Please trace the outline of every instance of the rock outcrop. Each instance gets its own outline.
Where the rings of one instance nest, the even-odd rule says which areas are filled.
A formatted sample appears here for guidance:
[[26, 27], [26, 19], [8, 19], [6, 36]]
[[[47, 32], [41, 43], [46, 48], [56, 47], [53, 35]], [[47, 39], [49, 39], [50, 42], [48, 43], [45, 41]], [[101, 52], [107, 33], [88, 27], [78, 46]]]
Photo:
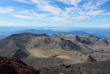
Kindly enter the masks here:
[[0, 57], [0, 74], [45, 74], [47, 73], [43, 73], [39, 71], [34, 69], [34, 68], [31, 67], [26, 65], [26, 64], [21, 61], [14, 58], [10, 59], [4, 57]]

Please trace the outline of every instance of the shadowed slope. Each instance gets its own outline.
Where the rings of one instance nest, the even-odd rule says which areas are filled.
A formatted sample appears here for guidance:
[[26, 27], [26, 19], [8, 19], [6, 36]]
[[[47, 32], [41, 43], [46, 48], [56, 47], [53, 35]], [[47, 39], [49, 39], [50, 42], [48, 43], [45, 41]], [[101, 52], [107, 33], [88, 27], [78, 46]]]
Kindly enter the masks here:
[[[28, 66], [24, 63], [19, 60], [18, 60], [14, 58], [13, 59], [8, 59], [8, 58], [0, 57], [0, 74], [44, 74], [44, 73], [41, 73], [33, 68], [32, 67]], [[45, 74], [46, 74], [46, 73]]]

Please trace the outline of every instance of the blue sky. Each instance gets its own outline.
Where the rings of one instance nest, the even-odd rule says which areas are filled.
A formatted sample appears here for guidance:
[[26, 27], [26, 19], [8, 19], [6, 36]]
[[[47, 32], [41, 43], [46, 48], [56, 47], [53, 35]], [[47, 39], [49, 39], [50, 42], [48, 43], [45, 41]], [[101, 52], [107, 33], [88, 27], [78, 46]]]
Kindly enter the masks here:
[[39, 26], [44, 27], [42, 26], [59, 27], [110, 27], [110, 0], [0, 0], [0, 26]]

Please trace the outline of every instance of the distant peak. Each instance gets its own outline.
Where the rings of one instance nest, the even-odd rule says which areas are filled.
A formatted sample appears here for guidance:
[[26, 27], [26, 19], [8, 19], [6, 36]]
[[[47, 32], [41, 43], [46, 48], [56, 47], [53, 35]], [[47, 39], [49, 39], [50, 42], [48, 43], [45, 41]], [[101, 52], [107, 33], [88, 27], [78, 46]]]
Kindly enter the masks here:
[[21, 36], [27, 35], [28, 37], [28, 35], [35, 36], [47, 36], [45, 37], [49, 36], [45, 33], [33, 33], [27, 32], [25, 33], [13, 34], [9, 37], [15, 37], [18, 36], [16, 37]]
[[56, 33], [53, 35], [66, 35], [63, 33]]
[[56, 33], [51, 36], [55, 37], [65, 37], [65, 34], [63, 33]]

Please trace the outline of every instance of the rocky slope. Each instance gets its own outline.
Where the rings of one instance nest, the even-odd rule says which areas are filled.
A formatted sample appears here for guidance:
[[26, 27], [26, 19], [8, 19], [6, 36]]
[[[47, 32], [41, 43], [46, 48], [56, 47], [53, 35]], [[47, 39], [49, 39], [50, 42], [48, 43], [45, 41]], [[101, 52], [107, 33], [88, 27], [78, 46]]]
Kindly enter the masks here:
[[69, 40], [73, 42], [81, 47], [81, 51], [84, 53], [89, 54], [93, 57], [98, 61], [102, 61], [110, 59], [110, 41], [105, 39], [96, 37], [97, 36], [89, 35], [67, 35], [59, 33], [55, 34], [52, 36], [56, 38], [57, 36], [57, 38], [62, 37], [66, 40]]
[[69, 65], [63, 64], [59, 66], [53, 67], [44, 68], [40, 69], [41, 71], [46, 72], [49, 74], [110, 74], [110, 69], [109, 71], [110, 67], [110, 60], [106, 61], [98, 62], [89, 63], [77, 64], [73, 65]]
[[[67, 35], [60, 33], [54, 34], [53, 36], [49, 36], [45, 34], [39, 33], [22, 33], [18, 34], [14, 34], [4, 39], [0, 40], [0, 55], [3, 56], [8, 57], [12, 57], [17, 58], [22, 60], [29, 65], [33, 66], [34, 68], [38, 68], [52, 66], [57, 66], [63, 63], [66, 64], [72, 64], [88, 62], [89, 59], [89, 62], [93, 62], [97, 60], [101, 60], [99, 58], [103, 56], [104, 53], [102, 53], [100, 52], [108, 52], [110, 48], [110, 42], [105, 39], [95, 37], [95, 36], [88, 35], [86, 36], [80, 35], [82, 36], [74, 35]], [[103, 60], [107, 60], [110, 56], [105, 56], [103, 57], [107, 59], [101, 59]], [[94, 54], [94, 53], [101, 53], [100, 57]]]
[[31, 67], [26, 65], [26, 64], [21, 61], [14, 58], [13, 59], [9, 59], [4, 57], [0, 57], [0, 74], [47, 74], [39, 71], [38, 71]]

